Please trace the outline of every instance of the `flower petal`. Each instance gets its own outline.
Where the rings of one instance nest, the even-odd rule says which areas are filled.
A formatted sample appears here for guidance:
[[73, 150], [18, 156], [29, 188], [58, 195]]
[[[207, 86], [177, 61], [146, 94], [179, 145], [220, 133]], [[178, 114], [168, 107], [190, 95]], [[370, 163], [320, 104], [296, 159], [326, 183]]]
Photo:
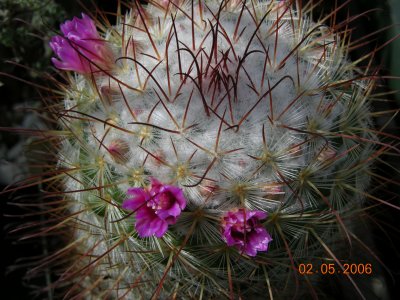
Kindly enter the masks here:
[[253, 211], [242, 209], [237, 209], [225, 213], [221, 219], [222, 231], [222, 235], [228, 246], [235, 246], [239, 251], [251, 256], [256, 256], [258, 251], [267, 251], [269, 243], [272, 239], [266, 229], [261, 225], [260, 220], [266, 218], [267, 214], [262, 211]]
[[50, 46], [59, 58], [59, 61], [52, 61], [57, 68], [75, 71], [81, 73], [89, 73], [103, 68], [110, 69], [114, 61], [112, 53], [103, 39], [101, 39], [94, 23], [87, 15], [82, 14], [82, 19], [75, 17], [71, 21], [67, 21], [63, 24], [60, 27], [64, 37], [58, 36], [53, 37], [50, 42]]
[[162, 237], [168, 229], [168, 225], [176, 223], [177, 218], [185, 207], [186, 205], [186, 200], [180, 187], [165, 185], [155, 178], [151, 178], [151, 184], [150, 188], [129, 188], [127, 194], [133, 198], [131, 198], [124, 201], [122, 208], [136, 211], [136, 222], [135, 227], [140, 237], [147, 237], [154, 234], [157, 237]]
[[124, 209], [131, 210], [135, 211], [135, 210], [146, 205], [147, 196], [146, 192], [142, 189], [138, 188], [132, 188], [128, 190], [128, 195], [133, 196], [133, 198], [128, 199], [123, 202], [122, 206]]

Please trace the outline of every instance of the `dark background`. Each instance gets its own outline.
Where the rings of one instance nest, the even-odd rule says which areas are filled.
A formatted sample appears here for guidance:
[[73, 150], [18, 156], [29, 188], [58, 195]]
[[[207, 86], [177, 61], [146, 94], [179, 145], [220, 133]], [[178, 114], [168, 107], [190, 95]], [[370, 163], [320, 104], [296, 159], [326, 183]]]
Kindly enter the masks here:
[[[39, 76], [42, 71], [53, 72], [50, 63], [51, 51], [47, 45], [49, 37], [57, 33], [60, 23], [80, 13], [83, 9], [77, 1], [57, 0], [40, 1], [36, 0], [0, 0], [0, 72], [8, 74], [27, 81], [46, 85], [46, 81]], [[32, 257], [43, 255], [43, 241], [49, 249], [56, 248], [61, 241], [56, 237], [44, 241], [37, 240], [33, 243], [26, 241], [16, 243], [15, 238], [19, 233], [10, 235], [10, 230], [19, 224], [23, 224], [29, 221], [35, 222], [40, 220], [40, 216], [27, 216], [27, 211], [18, 206], [7, 204], [11, 201], [20, 200], [41, 199], [40, 187], [34, 186], [14, 193], [1, 195], [1, 225], [2, 229], [1, 244], [1, 274], [0, 285], [3, 299], [32, 299], [31, 287], [44, 285], [46, 278], [31, 278], [29, 282], [24, 277], [25, 272], [32, 268]], [[373, 219], [379, 220], [379, 226], [372, 222], [369, 227], [360, 229], [363, 237], [368, 236], [367, 240], [369, 245], [389, 268], [392, 275], [377, 264], [373, 275], [386, 286], [389, 294], [380, 298], [371, 291], [371, 286], [378, 283], [371, 278], [367, 280], [360, 278], [356, 279], [369, 299], [400, 299], [400, 295], [395, 288], [400, 279], [400, 264], [399, 253], [394, 243], [398, 242], [399, 215], [397, 210], [381, 206], [374, 210]], [[0, 127], [41, 127], [39, 119], [35, 112], [23, 110], [23, 107], [38, 107], [42, 97], [34, 87], [0, 74]], [[374, 1], [354, 0], [338, 13], [338, 21], [371, 10], [368, 14], [352, 22], [354, 40], [374, 32], [380, 28], [400, 22], [400, 0], [382, 1]], [[28, 171], [27, 164], [21, 154], [28, 137], [0, 131], [0, 192], [7, 185], [18, 179], [18, 174]], [[381, 67], [381, 74], [388, 76], [400, 76], [400, 41], [395, 41], [382, 51], [378, 52], [375, 59], [375, 65]], [[399, 25], [392, 27], [370, 38], [371, 43], [350, 53], [353, 61], [400, 33]], [[359, 299], [350, 286], [341, 280], [330, 278], [331, 282], [327, 286], [328, 299]], [[391, 101], [374, 105], [373, 110], [383, 110], [398, 109], [400, 101], [399, 92], [388, 96]], [[397, 196], [398, 204], [399, 186], [394, 183], [374, 192], [385, 200]], [[380, 89], [383, 93], [392, 90], [400, 90], [400, 81], [395, 79], [382, 79]], [[115, 12], [117, 0], [95, 1], [100, 10]], [[375, 170], [399, 183], [399, 176], [384, 165], [377, 165]], [[318, 11], [323, 15], [332, 10], [336, 1], [323, 1]], [[373, 259], [358, 248], [354, 251], [360, 262], [366, 263]], [[397, 118], [387, 128], [388, 133], [399, 135]], [[399, 166], [396, 157], [383, 157], [390, 164]], [[383, 125], [388, 119], [382, 118], [374, 120], [377, 125]], [[94, 8], [90, 1], [81, 1], [87, 8]], [[8, 63], [9, 60], [28, 67], [27, 69]], [[47, 299], [44, 292], [37, 299]], [[338, 5], [346, 1], [337, 1]], [[110, 16], [111, 24], [114, 17]]]

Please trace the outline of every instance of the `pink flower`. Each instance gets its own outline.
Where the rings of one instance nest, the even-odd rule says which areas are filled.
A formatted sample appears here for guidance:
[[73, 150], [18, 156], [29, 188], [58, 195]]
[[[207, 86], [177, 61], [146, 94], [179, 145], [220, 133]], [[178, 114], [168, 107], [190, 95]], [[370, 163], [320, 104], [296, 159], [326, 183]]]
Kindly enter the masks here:
[[93, 20], [83, 13], [82, 14], [82, 19], [74, 17], [72, 21], [67, 21], [63, 24], [60, 27], [64, 37], [58, 35], [51, 38], [50, 46], [57, 56], [58, 58], [53, 57], [52, 60], [53, 64], [59, 69], [75, 71], [81, 73], [89, 73], [102, 69], [109, 69], [114, 60], [113, 55], [111, 51], [104, 40], [100, 38], [94, 23]]
[[136, 212], [136, 222], [135, 227], [140, 237], [147, 237], [154, 234], [157, 237], [162, 237], [168, 229], [168, 225], [175, 224], [178, 217], [186, 206], [186, 200], [181, 189], [175, 186], [165, 185], [152, 177], [150, 188], [146, 189], [140, 188], [130, 188], [127, 194], [134, 197], [126, 200], [122, 205], [123, 208]]
[[269, 242], [273, 239], [271, 237], [264, 227], [260, 224], [260, 220], [265, 219], [268, 215], [262, 211], [250, 211], [243, 209], [239, 209], [225, 213], [222, 220], [222, 234], [228, 246], [235, 246], [240, 252], [245, 253], [250, 256], [256, 256], [258, 251], [267, 251]]

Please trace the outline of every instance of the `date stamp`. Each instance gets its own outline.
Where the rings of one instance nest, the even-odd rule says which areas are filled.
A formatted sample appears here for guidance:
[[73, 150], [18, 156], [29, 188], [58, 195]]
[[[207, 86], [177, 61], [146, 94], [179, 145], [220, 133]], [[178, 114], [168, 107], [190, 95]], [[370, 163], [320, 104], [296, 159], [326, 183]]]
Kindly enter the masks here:
[[298, 265], [297, 271], [301, 275], [312, 275], [316, 274], [329, 275], [339, 274], [348, 275], [371, 275], [373, 272], [373, 268], [371, 263], [343, 263], [343, 268], [337, 264], [331, 263], [323, 263], [319, 265], [315, 265], [311, 263], [302, 263]]

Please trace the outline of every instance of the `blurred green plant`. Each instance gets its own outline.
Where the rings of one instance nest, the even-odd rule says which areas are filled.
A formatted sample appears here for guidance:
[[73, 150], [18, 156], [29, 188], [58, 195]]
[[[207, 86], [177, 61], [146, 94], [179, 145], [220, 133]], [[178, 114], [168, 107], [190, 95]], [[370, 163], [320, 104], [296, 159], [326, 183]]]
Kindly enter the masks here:
[[[53, 35], [59, 23], [71, 14], [75, 14], [78, 7], [77, 2], [50, 0], [41, 1], [35, 0], [0, 0], [0, 91], [2, 95], [2, 100], [0, 104], [0, 109], [3, 113], [0, 122], [0, 127], [8, 126], [34, 128], [39, 126], [38, 118], [32, 110], [28, 111], [22, 107], [39, 107], [41, 101], [33, 85], [21, 83], [21, 81], [42, 84], [43, 79], [42, 73], [50, 67], [51, 50], [48, 45], [49, 38]], [[5, 132], [0, 132], [0, 167], [1, 173], [0, 182], [10, 184], [16, 172], [23, 172], [20, 167], [16, 167], [15, 163], [20, 162], [25, 158], [21, 151], [27, 139]]]
[[[49, 0], [44, 2], [35, 0], [5, 0], [0, 3], [0, 53], [2, 58], [11, 59], [16, 62], [21, 62], [37, 70], [41, 70], [49, 65], [50, 50], [47, 46], [48, 38], [52, 33], [52, 28], [61, 20], [65, 19], [66, 13], [64, 9], [53, 0]], [[29, 77], [36, 77], [37, 72], [29, 72]]]

